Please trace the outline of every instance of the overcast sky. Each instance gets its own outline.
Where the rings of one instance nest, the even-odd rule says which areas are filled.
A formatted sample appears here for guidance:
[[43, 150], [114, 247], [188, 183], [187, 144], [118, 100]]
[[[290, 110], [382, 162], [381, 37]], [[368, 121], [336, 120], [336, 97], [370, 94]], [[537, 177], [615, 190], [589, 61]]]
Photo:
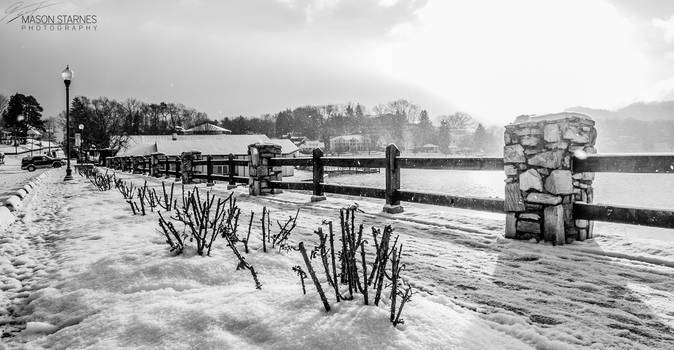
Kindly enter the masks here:
[[[178, 1], [76, 0], [44, 8], [38, 14], [96, 14], [98, 21], [96, 31], [22, 31], [19, 22], [0, 23], [0, 93], [8, 95], [18, 92], [34, 95], [43, 105], [46, 116], [55, 115], [64, 108], [64, 87], [59, 73], [68, 63], [75, 72], [71, 95], [104, 96], [121, 99], [131, 97], [150, 102], [180, 102], [208, 113], [212, 119], [235, 115], [257, 115], [308, 104], [360, 102], [369, 106], [404, 97], [425, 107], [432, 116], [463, 110], [490, 124], [506, 124], [520, 114], [544, 114], [579, 105], [612, 109], [632, 102], [674, 99], [674, 0], [508, 0], [419, 0], [251, 0], [227, 1], [185, 0]], [[9, 9], [16, 1], [2, 1], [2, 9]]]

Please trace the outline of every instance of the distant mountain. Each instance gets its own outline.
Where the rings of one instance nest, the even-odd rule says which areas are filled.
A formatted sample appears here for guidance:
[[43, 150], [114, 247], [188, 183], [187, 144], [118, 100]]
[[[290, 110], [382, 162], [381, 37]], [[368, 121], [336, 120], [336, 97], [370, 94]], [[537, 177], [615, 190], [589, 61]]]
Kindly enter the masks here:
[[565, 109], [566, 111], [582, 113], [590, 115], [594, 120], [621, 119], [633, 119], [646, 121], [667, 120], [674, 120], [674, 101], [663, 101], [659, 102], [640, 102], [631, 104], [617, 110], [613, 110], [597, 109], [579, 106]]

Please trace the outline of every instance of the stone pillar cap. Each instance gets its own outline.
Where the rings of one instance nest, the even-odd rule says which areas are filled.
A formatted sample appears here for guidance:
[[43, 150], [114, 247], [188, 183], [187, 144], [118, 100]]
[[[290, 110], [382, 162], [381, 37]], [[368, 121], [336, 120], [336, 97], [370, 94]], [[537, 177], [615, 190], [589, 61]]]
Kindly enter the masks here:
[[528, 123], [549, 122], [566, 119], [584, 119], [592, 122], [592, 118], [588, 115], [580, 113], [574, 112], [562, 112], [560, 113], [556, 113], [537, 116], [519, 116], [513, 123], [509, 124], [512, 125]]

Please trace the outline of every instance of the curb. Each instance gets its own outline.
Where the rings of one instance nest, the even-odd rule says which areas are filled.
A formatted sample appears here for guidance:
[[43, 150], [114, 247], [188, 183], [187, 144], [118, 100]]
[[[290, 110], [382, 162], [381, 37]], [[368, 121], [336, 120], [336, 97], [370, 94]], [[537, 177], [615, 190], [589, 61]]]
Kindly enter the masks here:
[[26, 198], [42, 181], [49, 172], [43, 172], [43, 173], [32, 179], [7, 199], [4, 203], [0, 203], [0, 228], [4, 228], [8, 226], [16, 220], [16, 218], [13, 212], [19, 209], [22, 205], [22, 200]]

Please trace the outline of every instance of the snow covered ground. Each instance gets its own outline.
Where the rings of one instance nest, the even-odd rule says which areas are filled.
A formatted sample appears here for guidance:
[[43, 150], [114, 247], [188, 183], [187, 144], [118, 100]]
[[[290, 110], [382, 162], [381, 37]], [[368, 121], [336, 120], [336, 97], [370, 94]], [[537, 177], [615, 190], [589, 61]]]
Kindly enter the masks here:
[[[324, 219], [339, 221], [338, 208], [357, 202], [365, 212], [358, 217], [366, 226], [392, 224], [404, 244], [405, 275], [420, 291], [405, 309], [405, 325], [392, 328], [386, 308], [365, 307], [358, 301], [342, 302], [325, 314], [311, 284], [305, 296], [291, 267], [302, 264], [299, 253], [261, 253], [255, 236], [247, 260], [257, 269], [264, 287], [257, 292], [247, 271], [235, 271], [235, 258], [220, 241], [211, 257], [171, 256], [157, 231], [156, 214], [134, 217], [118, 191], [100, 192], [79, 176], [74, 184], [62, 184], [63, 170], [52, 171], [18, 213], [19, 221], [0, 233], [0, 320], [5, 348], [166, 348], [359, 349], [399, 348], [404, 349], [585, 349], [674, 349], [674, 270], [666, 264], [672, 261], [672, 244], [660, 241], [658, 248], [626, 242], [621, 235], [602, 234], [596, 239], [561, 247], [502, 239], [503, 215], [405, 203], [406, 212], [393, 216], [381, 213], [382, 201], [327, 194], [328, 201], [309, 203], [310, 194], [287, 191], [277, 196], [249, 197], [244, 187], [235, 190], [246, 224], [252, 209], [259, 216], [263, 205], [271, 209], [273, 218], [283, 219], [301, 207], [300, 220], [290, 239], [315, 244], [314, 231]], [[216, 185], [213, 192], [227, 195], [224, 185]], [[134, 182], [146, 179], [135, 175]], [[665, 263], [658, 266], [645, 260]], [[253, 232], [260, 232], [255, 222]]]

